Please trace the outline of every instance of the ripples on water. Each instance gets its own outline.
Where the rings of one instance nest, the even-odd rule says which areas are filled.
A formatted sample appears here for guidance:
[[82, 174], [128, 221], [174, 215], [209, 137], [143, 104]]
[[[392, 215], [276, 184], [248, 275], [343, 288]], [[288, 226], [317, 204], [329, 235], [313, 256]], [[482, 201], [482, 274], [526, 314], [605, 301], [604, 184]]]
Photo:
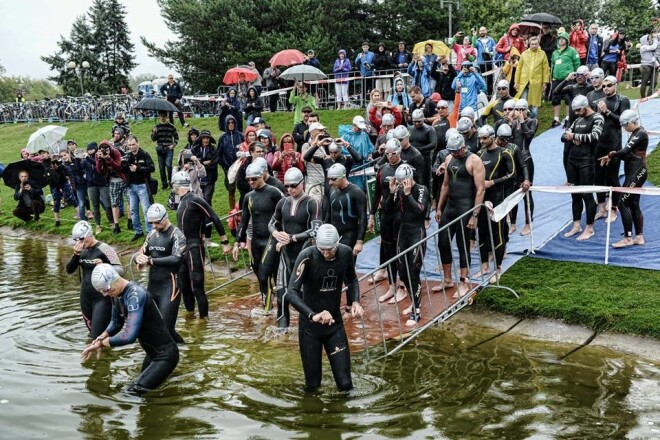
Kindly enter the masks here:
[[[611, 438], [660, 438], [660, 398], [657, 389], [660, 372], [657, 365], [599, 349], [588, 347], [560, 360], [571, 348], [505, 337], [477, 345], [493, 334], [487, 329], [458, 334], [435, 328], [393, 358], [373, 363], [360, 354], [353, 356], [353, 378], [356, 389], [348, 395], [336, 391], [329, 367], [325, 362], [323, 389], [313, 394], [304, 393], [295, 329], [285, 336], [275, 336], [268, 320], [251, 318], [248, 310], [231, 306], [219, 295], [212, 296], [210, 321], [204, 323], [180, 313], [179, 331], [189, 344], [181, 346], [181, 360], [172, 377], [159, 389], [142, 399], [125, 394], [126, 386], [137, 376], [144, 353], [134, 347], [104, 352], [100, 360], [81, 365], [78, 359], [88, 334], [80, 316], [77, 277], [64, 274], [71, 249], [36, 240], [0, 237], [0, 424], [3, 438], [29, 438], [47, 435], [53, 438], [329, 438]], [[250, 291], [245, 282], [230, 293], [234, 295]]]

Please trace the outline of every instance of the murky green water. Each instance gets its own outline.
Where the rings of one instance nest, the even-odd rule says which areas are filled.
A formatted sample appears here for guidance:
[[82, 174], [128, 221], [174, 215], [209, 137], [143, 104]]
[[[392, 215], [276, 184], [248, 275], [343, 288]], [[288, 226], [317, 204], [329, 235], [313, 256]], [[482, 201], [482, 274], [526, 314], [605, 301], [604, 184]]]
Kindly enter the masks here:
[[100, 360], [80, 365], [79, 352], [84, 348], [87, 332], [79, 313], [77, 276], [68, 276], [63, 269], [71, 250], [41, 240], [0, 237], [0, 439], [38, 438], [214, 438], [231, 439], [260, 438], [302, 438], [319, 439], [382, 438], [569, 439], [660, 438], [660, 365], [588, 346], [561, 361], [561, 357], [574, 347], [538, 343], [507, 336], [479, 345], [493, 333], [479, 328], [463, 336], [434, 328], [400, 354], [384, 361], [370, 362], [360, 355], [353, 357], [355, 391], [348, 396], [336, 393], [330, 372], [326, 367], [323, 390], [315, 394], [304, 394], [302, 373], [295, 340], [272, 340], [267, 324], [228, 310], [221, 295], [212, 296], [210, 320], [206, 325], [180, 315], [179, 331], [189, 343], [181, 348], [181, 362], [165, 386], [142, 399], [124, 394], [127, 385], [138, 375], [143, 353], [135, 348], [106, 351]]

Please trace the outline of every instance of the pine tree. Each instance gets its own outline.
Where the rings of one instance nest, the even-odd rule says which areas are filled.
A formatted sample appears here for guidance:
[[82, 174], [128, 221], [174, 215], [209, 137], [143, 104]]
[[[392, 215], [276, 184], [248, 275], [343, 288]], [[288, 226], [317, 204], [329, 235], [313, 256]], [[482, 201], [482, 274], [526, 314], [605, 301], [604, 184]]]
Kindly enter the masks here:
[[[81, 74], [84, 91], [94, 94], [108, 94], [119, 93], [121, 86], [129, 84], [128, 74], [136, 65], [134, 61], [134, 45], [129, 41], [130, 34], [125, 21], [126, 12], [124, 6], [117, 0], [94, 0], [87, 14], [78, 17], [72, 25], [69, 39], [61, 35], [58, 44], [58, 49], [54, 54], [40, 57], [43, 61], [50, 65], [50, 69], [56, 74], [48, 78], [61, 86], [65, 94], [78, 96], [80, 93]], [[69, 69], [68, 65], [73, 60], [77, 66], [76, 70]], [[89, 69], [81, 69], [84, 61], [89, 62]]]

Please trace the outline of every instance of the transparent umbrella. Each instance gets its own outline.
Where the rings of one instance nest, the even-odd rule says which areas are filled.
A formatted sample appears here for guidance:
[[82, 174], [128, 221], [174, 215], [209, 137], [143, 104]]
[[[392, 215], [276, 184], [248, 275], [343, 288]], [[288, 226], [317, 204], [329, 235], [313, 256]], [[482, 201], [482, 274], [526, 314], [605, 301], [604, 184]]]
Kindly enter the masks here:
[[31, 153], [36, 153], [40, 150], [44, 150], [53, 153], [58, 153], [66, 148], [65, 143], [61, 142], [64, 138], [67, 131], [66, 127], [52, 125], [48, 125], [37, 130], [31, 135], [25, 148]]

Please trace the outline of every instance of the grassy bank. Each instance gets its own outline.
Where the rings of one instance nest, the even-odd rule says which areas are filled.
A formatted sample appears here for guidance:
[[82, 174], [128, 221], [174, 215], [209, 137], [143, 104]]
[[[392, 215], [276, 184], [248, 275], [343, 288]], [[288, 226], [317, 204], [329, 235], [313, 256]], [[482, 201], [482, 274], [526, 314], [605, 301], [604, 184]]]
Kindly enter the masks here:
[[[477, 305], [517, 316], [528, 317], [540, 316], [564, 320], [569, 323], [583, 324], [592, 328], [660, 337], [660, 323], [656, 318], [660, 313], [660, 294], [655, 287], [660, 284], [660, 272], [612, 267], [600, 265], [550, 261], [524, 258], [504, 275], [503, 283], [515, 289], [522, 297], [517, 299], [502, 291], [488, 289], [477, 297]], [[49, 233], [67, 236], [73, 224], [74, 209], [68, 207], [62, 211], [62, 227], [55, 228], [51, 213], [48, 209], [41, 222], [26, 225], [10, 215], [15, 203], [12, 198], [13, 191], [2, 185], [0, 192], [2, 198], [0, 226], [25, 227], [36, 232]], [[44, 124], [10, 124], [0, 126], [0, 162], [8, 163], [17, 159], [30, 134]], [[109, 138], [112, 122], [96, 123], [76, 123], [66, 124], [69, 129], [67, 137], [76, 139], [81, 147], [91, 140], [97, 141]], [[335, 135], [337, 124], [349, 123], [354, 115], [364, 113], [360, 110], [321, 111], [321, 120]], [[156, 159], [154, 148], [149, 136], [153, 121], [141, 121], [131, 123], [132, 132], [141, 140], [141, 145]], [[292, 130], [292, 113], [265, 114], [266, 119], [277, 135]], [[114, 237], [107, 228], [98, 236], [101, 240], [111, 243], [129, 244], [133, 232], [125, 231]], [[220, 183], [217, 188], [213, 204], [219, 215], [227, 214], [228, 208], [225, 190]], [[217, 118], [189, 119], [190, 124], [200, 129], [208, 129], [218, 138]], [[660, 152], [649, 157], [650, 181], [657, 185], [660, 181]], [[549, 129], [552, 118], [552, 108], [545, 104], [539, 112], [540, 132]], [[155, 199], [165, 205], [168, 193], [160, 190]], [[635, 97], [638, 91], [633, 89], [624, 91], [630, 98]], [[187, 129], [179, 129], [182, 140], [186, 137]], [[219, 257], [219, 250], [212, 249], [212, 257]], [[174, 220], [174, 212], [169, 217]]]

